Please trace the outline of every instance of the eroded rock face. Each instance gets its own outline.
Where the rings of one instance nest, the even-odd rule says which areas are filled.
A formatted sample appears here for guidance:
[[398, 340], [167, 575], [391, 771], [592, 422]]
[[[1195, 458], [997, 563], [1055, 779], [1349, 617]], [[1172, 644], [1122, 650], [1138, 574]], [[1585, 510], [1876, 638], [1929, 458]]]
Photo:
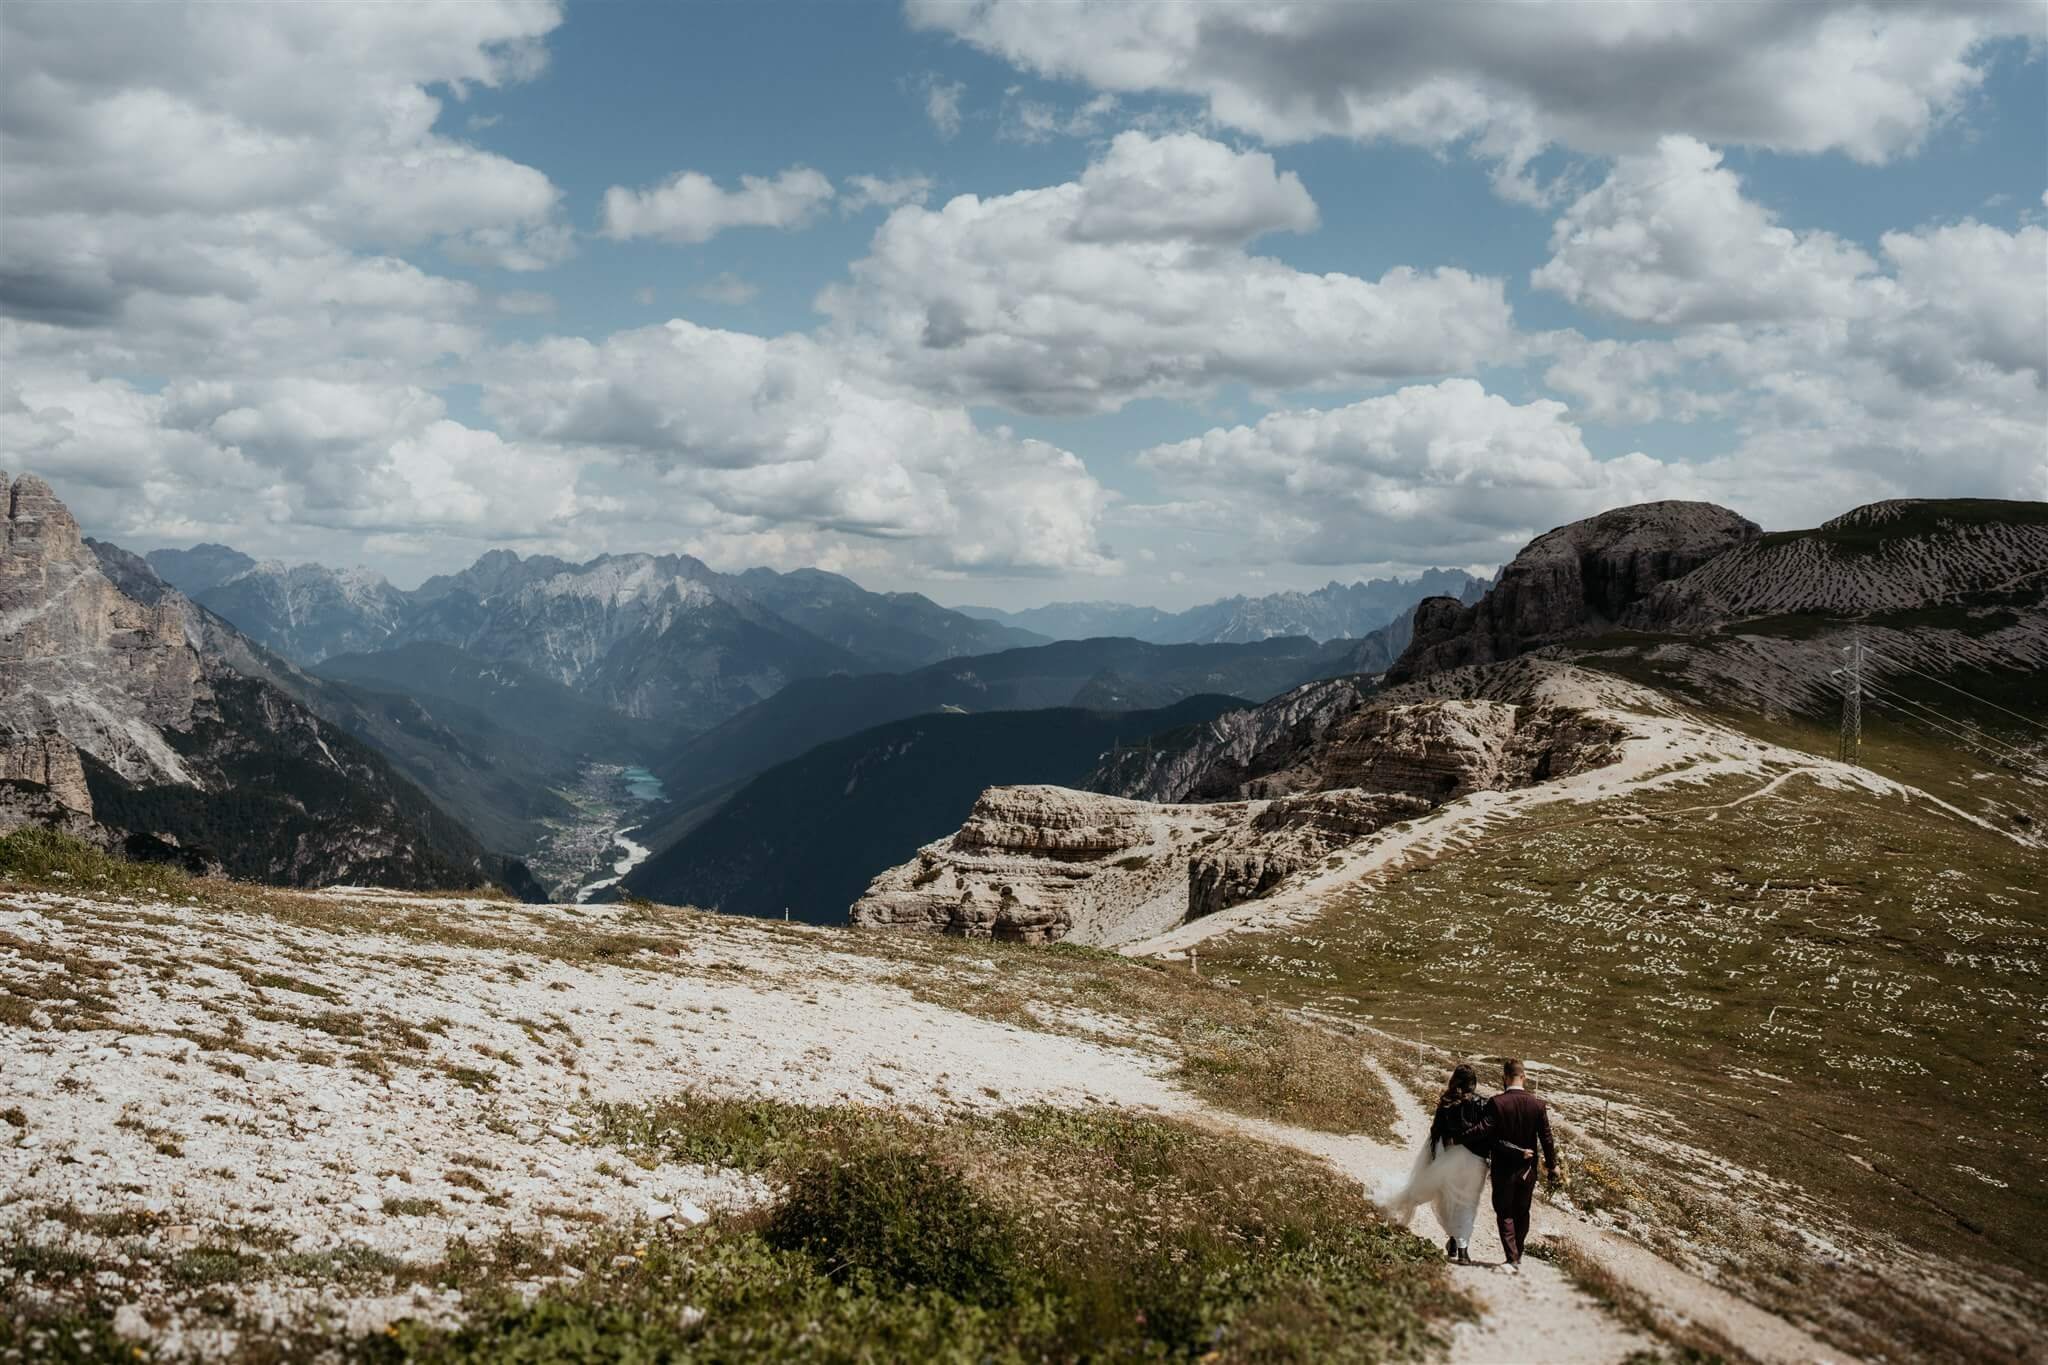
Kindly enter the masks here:
[[196, 707], [210, 697], [199, 652], [187, 639], [182, 600], [169, 593], [150, 603], [127, 595], [105, 575], [70, 513], [44, 480], [28, 474], [8, 482], [2, 474], [7, 514], [0, 556], [0, 756], [8, 774], [28, 780], [33, 769], [55, 778], [53, 790], [70, 810], [90, 810], [77, 754], [87, 753], [130, 781], [170, 781], [197, 785], [195, 777], [161, 732], [189, 726]]
[[1507, 672], [1496, 696], [1424, 696], [1366, 705], [1352, 683], [1316, 684], [1252, 710], [1223, 716], [1192, 747], [1143, 776], [1148, 787], [1224, 799], [1162, 803], [1048, 787], [993, 788], [984, 793], [962, 830], [879, 877], [849, 914], [854, 925], [919, 929], [977, 937], [1115, 944], [1144, 939], [1184, 921], [1267, 895], [1393, 825], [1473, 791], [1521, 787], [1605, 765], [1617, 756], [1622, 735], [1611, 721], [1543, 699], [1543, 670], [1515, 663], [1476, 673]]
[[911, 861], [881, 874], [848, 913], [855, 927], [911, 929], [970, 937], [1046, 942], [1069, 938], [1094, 944], [1171, 926], [1186, 913], [1186, 864], [1198, 842], [1219, 835], [1247, 814], [1242, 804], [1167, 806], [1047, 786], [994, 787], [983, 793], [961, 831], [923, 848]]
[[1387, 674], [1388, 683], [1396, 683], [1466, 665], [1505, 659], [1546, 644], [1599, 633], [1623, 621], [1630, 609], [1664, 584], [1761, 535], [1760, 527], [1726, 508], [1703, 502], [1665, 501], [1620, 508], [1554, 530], [1532, 541], [1502, 572], [1494, 588], [1471, 608], [1439, 596], [1419, 604], [1411, 643]]
[[1333, 852], [1350, 846], [1395, 822], [1427, 814], [1434, 804], [1416, 796], [1348, 790], [1291, 796], [1258, 805], [1249, 819], [1189, 859], [1186, 919], [1194, 919], [1266, 895], [1291, 876], [1318, 868]]

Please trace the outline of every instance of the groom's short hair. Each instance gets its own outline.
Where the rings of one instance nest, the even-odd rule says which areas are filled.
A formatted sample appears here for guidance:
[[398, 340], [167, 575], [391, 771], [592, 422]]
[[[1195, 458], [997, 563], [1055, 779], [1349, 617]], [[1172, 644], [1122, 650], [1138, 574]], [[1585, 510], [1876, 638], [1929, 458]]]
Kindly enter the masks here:
[[1502, 1064], [1502, 1072], [1504, 1081], [1509, 1082], [1525, 1077], [1525, 1067], [1521, 1060], [1513, 1058], [1505, 1058]]

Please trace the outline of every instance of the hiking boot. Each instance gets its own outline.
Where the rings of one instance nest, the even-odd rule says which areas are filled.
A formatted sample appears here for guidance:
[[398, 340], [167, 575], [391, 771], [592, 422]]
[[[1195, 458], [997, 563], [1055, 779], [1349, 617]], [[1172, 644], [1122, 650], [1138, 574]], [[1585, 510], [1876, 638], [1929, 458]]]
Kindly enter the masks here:
[[1447, 1240], [1445, 1251], [1447, 1259], [1455, 1261], [1458, 1255], [1458, 1246], [1455, 1238], [1451, 1238]]

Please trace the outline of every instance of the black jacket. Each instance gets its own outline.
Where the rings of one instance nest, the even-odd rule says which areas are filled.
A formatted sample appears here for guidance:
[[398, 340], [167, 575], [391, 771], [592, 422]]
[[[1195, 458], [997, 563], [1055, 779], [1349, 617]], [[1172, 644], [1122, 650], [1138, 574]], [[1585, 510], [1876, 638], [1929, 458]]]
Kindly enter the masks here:
[[1485, 1141], [1497, 1167], [1533, 1165], [1539, 1148], [1545, 1165], [1552, 1177], [1557, 1174], [1557, 1161], [1545, 1101], [1524, 1089], [1510, 1089], [1497, 1094], [1487, 1103], [1480, 1125], [1463, 1133], [1462, 1139], [1469, 1147], [1474, 1139]]
[[1484, 1106], [1476, 1096], [1468, 1095], [1456, 1100], [1445, 1099], [1440, 1101], [1433, 1119], [1430, 1135], [1433, 1151], [1455, 1144], [1462, 1145], [1483, 1159], [1490, 1157], [1490, 1145], [1482, 1139], [1463, 1136], [1480, 1124], [1484, 1114]]

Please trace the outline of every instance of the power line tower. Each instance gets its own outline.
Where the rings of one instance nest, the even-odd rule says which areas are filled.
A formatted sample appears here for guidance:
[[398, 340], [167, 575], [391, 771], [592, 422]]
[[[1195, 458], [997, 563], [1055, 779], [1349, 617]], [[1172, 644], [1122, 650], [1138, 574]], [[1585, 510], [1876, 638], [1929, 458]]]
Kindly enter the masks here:
[[1841, 722], [1838, 757], [1841, 761], [1854, 764], [1860, 761], [1861, 729], [1861, 704], [1864, 693], [1863, 674], [1865, 659], [1864, 646], [1859, 632], [1852, 636], [1852, 643], [1842, 649], [1847, 661], [1845, 667], [1834, 670], [1832, 675], [1841, 678], [1843, 685]]

